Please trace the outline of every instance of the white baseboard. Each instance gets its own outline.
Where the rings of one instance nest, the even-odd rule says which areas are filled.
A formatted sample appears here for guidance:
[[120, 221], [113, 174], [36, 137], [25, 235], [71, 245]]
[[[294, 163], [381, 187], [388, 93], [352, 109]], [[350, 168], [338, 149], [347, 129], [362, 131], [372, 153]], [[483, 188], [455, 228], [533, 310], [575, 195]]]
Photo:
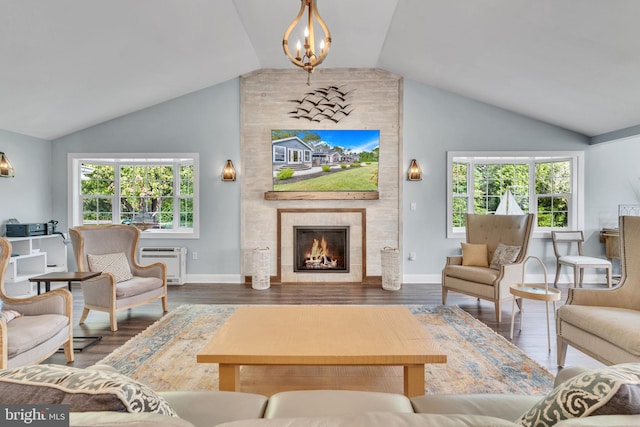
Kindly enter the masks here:
[[402, 283], [413, 284], [440, 284], [442, 279], [442, 274], [421, 274], [413, 275], [405, 274], [403, 276]]
[[242, 275], [238, 274], [187, 274], [186, 281], [188, 283], [209, 283], [213, 284], [218, 283], [244, 283], [244, 280], [242, 280]]
[[[187, 274], [186, 283], [244, 283], [242, 274]], [[405, 274], [402, 279], [402, 283], [411, 284], [441, 284], [441, 274]], [[585, 273], [584, 278], [584, 283], [606, 283], [606, 278], [604, 274], [595, 274]], [[529, 283], [542, 283], [544, 279], [544, 274], [526, 274], [525, 281]], [[561, 273], [558, 283], [567, 284], [573, 284], [573, 275]], [[554, 275], [548, 275], [547, 278], [549, 285], [553, 285]]]
[[[405, 274], [403, 277], [402, 283], [413, 284], [441, 284], [441, 274], [425, 274], [413, 275]], [[584, 278], [584, 283], [591, 284], [606, 284], [606, 276], [603, 274], [589, 273], [585, 273]], [[544, 282], [544, 274], [540, 273], [534, 274], [527, 274], [524, 280], [528, 283], [540, 284]], [[559, 284], [574, 284], [573, 274], [569, 274], [561, 273], [559, 280]], [[552, 275], [548, 273], [547, 280], [549, 285], [552, 286], [555, 278], [555, 273]]]

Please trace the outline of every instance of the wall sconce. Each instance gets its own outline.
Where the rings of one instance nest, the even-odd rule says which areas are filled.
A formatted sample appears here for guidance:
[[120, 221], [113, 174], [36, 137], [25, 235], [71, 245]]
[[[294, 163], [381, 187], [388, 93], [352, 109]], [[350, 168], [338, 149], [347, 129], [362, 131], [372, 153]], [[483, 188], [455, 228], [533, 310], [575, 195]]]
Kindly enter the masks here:
[[407, 175], [407, 180], [410, 181], [421, 181], [422, 179], [422, 172], [420, 167], [415, 159], [412, 159], [410, 163], [410, 164]]
[[14, 177], [14, 169], [4, 152], [0, 152], [0, 177], [11, 178], [9, 177]]
[[226, 164], [223, 169], [222, 172], [222, 181], [235, 181], [236, 179], [236, 171], [233, 165], [231, 160], [227, 160]]

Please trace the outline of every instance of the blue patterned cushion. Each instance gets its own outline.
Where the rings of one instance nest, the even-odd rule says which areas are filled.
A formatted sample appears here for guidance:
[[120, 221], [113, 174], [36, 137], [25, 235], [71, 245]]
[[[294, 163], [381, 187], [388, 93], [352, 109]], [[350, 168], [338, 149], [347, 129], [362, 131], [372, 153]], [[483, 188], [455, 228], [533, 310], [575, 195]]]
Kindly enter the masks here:
[[43, 364], [4, 370], [0, 370], [0, 395], [3, 404], [69, 404], [71, 412], [104, 411], [133, 412], [149, 412], [171, 416], [178, 416], [164, 399], [152, 391], [149, 387], [117, 373], [94, 370], [87, 370], [59, 365]]
[[524, 414], [517, 422], [524, 426], [539, 427], [552, 426], [563, 420], [600, 415], [610, 415], [614, 414], [625, 415], [640, 414], [640, 363], [630, 363], [610, 366], [605, 368], [587, 371], [561, 384]]

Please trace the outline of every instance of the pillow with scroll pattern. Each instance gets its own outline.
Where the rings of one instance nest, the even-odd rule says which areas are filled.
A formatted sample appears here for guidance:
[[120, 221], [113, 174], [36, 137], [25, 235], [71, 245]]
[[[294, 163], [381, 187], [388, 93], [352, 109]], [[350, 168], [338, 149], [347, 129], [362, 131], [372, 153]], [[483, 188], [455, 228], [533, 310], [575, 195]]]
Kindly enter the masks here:
[[104, 411], [129, 412], [129, 413], [148, 412], [171, 416], [178, 416], [164, 399], [147, 386], [118, 373], [83, 369], [66, 366], [49, 364], [39, 364], [4, 370], [0, 370], [0, 394], [3, 404], [23, 404], [27, 402], [34, 404], [68, 404], [71, 412]]
[[599, 415], [627, 415], [640, 414], [640, 363], [627, 363], [587, 371], [570, 379], [559, 385], [523, 415], [517, 422], [523, 426], [530, 427], [542, 427], [555, 425], [561, 421], [573, 418], [580, 418]]

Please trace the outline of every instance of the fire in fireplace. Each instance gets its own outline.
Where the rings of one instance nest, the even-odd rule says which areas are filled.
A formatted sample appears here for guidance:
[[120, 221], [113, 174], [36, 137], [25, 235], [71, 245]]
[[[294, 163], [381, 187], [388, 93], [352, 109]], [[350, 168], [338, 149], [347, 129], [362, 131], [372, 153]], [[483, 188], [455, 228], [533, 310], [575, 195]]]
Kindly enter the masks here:
[[294, 226], [294, 272], [349, 272], [349, 226]]

